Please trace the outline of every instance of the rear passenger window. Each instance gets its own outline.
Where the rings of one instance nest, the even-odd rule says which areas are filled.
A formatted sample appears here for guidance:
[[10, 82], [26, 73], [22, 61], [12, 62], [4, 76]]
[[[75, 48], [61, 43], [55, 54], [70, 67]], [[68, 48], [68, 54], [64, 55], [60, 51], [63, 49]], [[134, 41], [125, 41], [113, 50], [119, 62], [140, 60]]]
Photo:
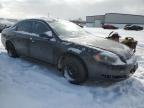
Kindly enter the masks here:
[[38, 34], [39, 34], [49, 31], [49, 29], [47, 25], [42, 22], [34, 22], [33, 25], [33, 33]]
[[17, 27], [17, 31], [18, 31], [31, 32], [32, 30], [32, 23], [29, 21], [22, 21], [24, 22], [20, 22]]

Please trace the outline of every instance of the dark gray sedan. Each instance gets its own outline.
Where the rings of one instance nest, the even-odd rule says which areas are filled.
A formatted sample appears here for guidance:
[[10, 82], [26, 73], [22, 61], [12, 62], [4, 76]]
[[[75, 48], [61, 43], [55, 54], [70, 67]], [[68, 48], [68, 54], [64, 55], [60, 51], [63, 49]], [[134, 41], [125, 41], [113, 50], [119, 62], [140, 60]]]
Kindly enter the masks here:
[[138, 67], [137, 61], [133, 51], [126, 46], [116, 42], [95, 36], [93, 36], [80, 27], [68, 21], [52, 19], [51, 20], [45, 19], [26, 19], [28, 20], [23, 20], [19, 22], [13, 26], [2, 31], [1, 40], [7, 51], [9, 56], [14, 57], [25, 56], [30, 57], [47, 62], [53, 64], [57, 65], [57, 66], [60, 71], [69, 82], [76, 84], [80, 84], [84, 82], [89, 79], [93, 79], [97, 80], [101, 79], [114, 80], [119, 80], [126, 79], [134, 73]]

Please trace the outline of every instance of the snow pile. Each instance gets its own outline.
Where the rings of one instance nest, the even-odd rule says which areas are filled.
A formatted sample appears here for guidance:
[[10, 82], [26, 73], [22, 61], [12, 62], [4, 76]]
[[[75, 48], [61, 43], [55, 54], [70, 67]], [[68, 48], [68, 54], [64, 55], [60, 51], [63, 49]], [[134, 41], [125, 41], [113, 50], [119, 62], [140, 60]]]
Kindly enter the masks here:
[[[8, 57], [7, 53], [3, 47], [0, 42], [0, 100], [0, 108], [92, 108], [143, 108], [144, 104], [143, 99], [144, 101], [144, 52], [143, 47], [138, 47], [136, 53], [138, 60], [139, 64], [139, 68], [133, 76], [127, 80], [115, 83], [99, 82], [89, 82], [81, 86], [69, 84], [59, 73], [53, 66], [36, 61], [26, 58], [18, 58], [16, 59]], [[109, 30], [105, 33], [110, 32]], [[134, 33], [136, 32], [131, 32]]]

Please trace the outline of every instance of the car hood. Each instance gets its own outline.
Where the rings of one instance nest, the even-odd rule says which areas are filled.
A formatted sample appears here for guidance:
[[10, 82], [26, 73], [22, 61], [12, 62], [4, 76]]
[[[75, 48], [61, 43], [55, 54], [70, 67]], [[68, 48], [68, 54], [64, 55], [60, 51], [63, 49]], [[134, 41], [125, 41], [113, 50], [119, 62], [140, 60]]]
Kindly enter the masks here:
[[70, 41], [84, 46], [94, 48], [92, 49], [96, 49], [98, 48], [112, 52], [118, 55], [124, 59], [128, 59], [133, 55], [133, 51], [129, 48], [126, 46], [120, 43], [114, 41], [99, 37], [91, 36], [92, 35], [88, 36], [82, 36], [74, 38], [69, 38], [65, 40]]

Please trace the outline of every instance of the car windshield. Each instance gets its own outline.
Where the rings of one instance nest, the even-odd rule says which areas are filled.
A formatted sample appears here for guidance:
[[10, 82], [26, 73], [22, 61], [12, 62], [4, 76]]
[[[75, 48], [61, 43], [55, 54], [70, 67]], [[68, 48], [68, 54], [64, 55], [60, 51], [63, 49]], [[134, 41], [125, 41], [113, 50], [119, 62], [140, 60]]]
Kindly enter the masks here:
[[87, 33], [84, 29], [73, 23], [68, 21], [62, 21], [64, 20], [60, 21], [53, 21], [49, 22], [50, 25], [55, 31], [59, 36], [61, 39], [66, 38], [74, 38], [79, 37], [84, 35], [88, 35], [88, 31]]

